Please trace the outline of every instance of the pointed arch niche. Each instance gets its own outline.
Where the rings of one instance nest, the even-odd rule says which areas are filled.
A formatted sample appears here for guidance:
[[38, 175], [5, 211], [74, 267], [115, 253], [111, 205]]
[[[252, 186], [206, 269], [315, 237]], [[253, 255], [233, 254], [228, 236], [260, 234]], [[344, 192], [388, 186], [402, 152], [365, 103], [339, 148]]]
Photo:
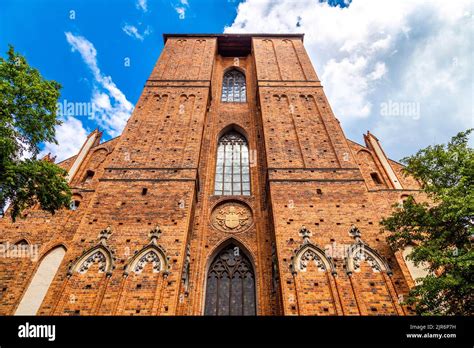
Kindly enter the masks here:
[[[131, 257], [125, 266], [122, 280], [120, 286], [119, 294], [114, 311], [114, 315], [158, 315], [166, 313], [167, 309], [162, 304], [162, 298], [167, 283], [166, 279], [169, 273], [169, 258], [164, 248], [158, 244], [158, 240], [162, 232], [158, 225], [148, 233], [151, 240]], [[131, 298], [141, 298], [138, 306], [136, 301], [128, 301]]]
[[245, 315], [247, 316], [256, 315], [256, 279], [254, 267], [251, 258], [250, 253], [239, 243], [232, 238], [221, 244], [221, 245], [211, 257], [206, 277], [206, 285], [204, 315], [211, 315], [225, 316], [230, 315]]
[[356, 242], [348, 248], [346, 259], [346, 271], [352, 283], [354, 290], [354, 295], [358, 304], [359, 310], [362, 315], [403, 315], [403, 310], [398, 302], [398, 297], [393, 283], [391, 278], [392, 272], [386, 260], [375, 250], [361, 240], [359, 231], [354, 225], [349, 233], [355, 237]]
[[339, 296], [336, 289], [334, 277], [336, 273], [335, 268], [332, 262], [326, 255], [325, 251], [310, 241], [310, 236], [311, 232], [303, 226], [300, 230], [300, 234], [303, 238], [303, 242], [298, 249], [294, 250], [294, 255], [291, 260], [291, 270], [294, 277], [296, 291], [295, 294], [296, 300], [294, 301], [297, 305], [299, 314], [316, 315], [338, 315], [340, 311], [340, 305], [337, 300]]
[[128, 275], [131, 271], [136, 274], [139, 274], [143, 272], [145, 267], [149, 264], [152, 266], [152, 273], [158, 273], [167, 269], [167, 259], [163, 250], [159, 246], [151, 244], [142, 249], [140, 252], [135, 255], [126, 267], [125, 271]]
[[106, 291], [112, 272], [115, 267], [115, 258], [114, 253], [107, 243], [107, 240], [113, 232], [110, 226], [99, 232], [99, 242], [76, 258], [70, 265], [68, 272], [68, 278], [61, 296], [53, 310], [53, 314], [60, 315], [66, 314], [71, 315], [98, 315], [102, 304], [103, 297]]
[[364, 149], [361, 149], [357, 152], [356, 157], [364, 178], [369, 189], [387, 188], [387, 185], [383, 176], [372, 153], [368, 150]]
[[66, 252], [66, 248], [61, 245], [52, 249], [44, 256], [35, 272], [31, 281], [21, 300], [19, 305], [15, 311], [15, 315], [36, 315], [45, 297], [62, 261]]
[[[161, 314], [162, 310], [160, 303], [164, 287], [168, 273], [168, 261], [164, 251], [158, 245], [150, 244], [140, 250], [129, 262], [125, 268], [124, 274], [123, 285], [126, 290], [122, 292], [120, 303], [120, 315], [150, 315]], [[137, 307], [136, 302], [128, 301], [130, 294], [141, 299], [139, 306]]]

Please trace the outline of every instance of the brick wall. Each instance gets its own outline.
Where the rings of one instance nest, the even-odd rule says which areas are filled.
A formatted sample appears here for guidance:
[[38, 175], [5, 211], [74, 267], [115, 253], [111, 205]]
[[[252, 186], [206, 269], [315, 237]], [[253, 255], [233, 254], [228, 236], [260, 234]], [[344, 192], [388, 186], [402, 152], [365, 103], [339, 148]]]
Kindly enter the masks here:
[[[165, 47], [121, 136], [101, 144], [97, 142], [88, 153], [71, 182], [75, 198], [81, 202], [77, 210], [62, 210], [52, 216], [35, 208], [25, 212], [25, 217], [13, 223], [6, 217], [0, 221], [1, 240], [12, 244], [24, 239], [30, 244], [39, 246], [39, 259], [0, 258], [0, 314], [9, 315], [14, 313], [43, 256], [55, 246], [64, 245], [67, 251], [38, 313], [46, 315], [202, 315], [204, 310], [207, 268], [220, 248], [232, 241], [250, 257], [255, 271], [257, 315], [350, 315], [409, 314], [409, 309], [400, 307], [397, 301], [413, 284], [402, 258], [390, 250], [378, 222], [405, 193], [419, 196], [417, 182], [401, 175], [402, 165], [389, 161], [404, 189], [394, 190], [381, 162], [371, 148], [347, 140], [325, 96], [319, 80], [299, 37], [254, 36], [246, 51], [237, 57], [222, 53], [220, 37], [171, 36], [167, 38]], [[228, 130], [236, 130], [246, 137], [251, 155], [251, 195], [230, 197], [213, 195], [218, 138]], [[360, 228], [362, 241], [376, 251], [377, 260], [388, 268], [375, 271], [368, 260], [362, 260], [357, 270], [350, 270], [344, 254], [326, 258], [323, 251], [352, 246], [356, 240], [348, 233], [353, 224]], [[212, 221], [213, 211], [228, 200], [251, 210], [252, 224], [239, 233], [216, 228]], [[220, 98], [223, 73], [233, 67], [246, 75], [247, 103], [223, 103]], [[99, 261], [92, 263], [86, 272], [80, 273], [74, 268], [102, 244], [107, 271], [101, 272]], [[138, 274], [128, 268], [150, 250], [164, 257], [158, 272], [149, 261]], [[307, 243], [324, 254], [308, 262], [305, 271], [292, 267], [302, 260], [298, 254]], [[77, 158], [73, 157], [59, 164], [68, 170]], [[98, 234], [109, 226], [112, 234], [102, 240]], [[158, 226], [161, 232], [156, 239], [151, 238], [150, 232]], [[382, 183], [374, 183], [370, 173], [378, 173]], [[303, 225], [311, 232], [307, 239], [300, 232]], [[90, 180], [84, 181], [89, 171], [95, 173]], [[189, 276], [184, 270], [189, 261]]]

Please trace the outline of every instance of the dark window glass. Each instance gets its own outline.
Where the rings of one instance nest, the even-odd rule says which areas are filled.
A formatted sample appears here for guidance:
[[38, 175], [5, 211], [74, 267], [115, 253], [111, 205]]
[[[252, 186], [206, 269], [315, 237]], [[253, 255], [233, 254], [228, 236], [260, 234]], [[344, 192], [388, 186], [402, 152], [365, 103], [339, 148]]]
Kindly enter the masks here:
[[77, 210], [79, 208], [80, 202], [79, 200], [73, 200], [72, 202], [71, 200], [70, 209], [71, 210]]
[[84, 183], [87, 183], [91, 181], [94, 176], [95, 172], [91, 170], [87, 170], [84, 180]]
[[376, 184], [378, 185], [382, 184], [382, 181], [377, 173], [373, 172], [370, 174], [372, 179], [375, 183]]
[[255, 284], [255, 276], [251, 262], [243, 253], [241, 249], [231, 244], [222, 250], [214, 259], [209, 269], [207, 277], [206, 297], [205, 304], [205, 315], [256, 315]]

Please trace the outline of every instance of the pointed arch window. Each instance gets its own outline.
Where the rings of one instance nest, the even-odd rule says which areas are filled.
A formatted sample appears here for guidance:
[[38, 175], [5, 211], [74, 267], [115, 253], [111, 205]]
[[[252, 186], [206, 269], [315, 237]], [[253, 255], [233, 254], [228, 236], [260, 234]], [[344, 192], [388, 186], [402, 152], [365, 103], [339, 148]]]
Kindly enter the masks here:
[[205, 309], [205, 315], [256, 315], [255, 283], [255, 276], [252, 264], [249, 259], [240, 248], [233, 244], [231, 244], [222, 249], [212, 262], [208, 270], [207, 279]]
[[231, 69], [225, 73], [223, 78], [222, 93], [222, 102], [238, 102], [242, 103], [246, 102], [246, 86], [245, 75], [241, 72], [235, 69]]
[[27, 289], [14, 315], [36, 315], [46, 295], [67, 250], [62, 246], [58, 246], [50, 251], [41, 261]]
[[218, 144], [215, 179], [215, 195], [250, 195], [250, 172], [248, 143], [244, 136], [239, 133], [234, 131], [230, 131], [222, 136], [219, 140]]

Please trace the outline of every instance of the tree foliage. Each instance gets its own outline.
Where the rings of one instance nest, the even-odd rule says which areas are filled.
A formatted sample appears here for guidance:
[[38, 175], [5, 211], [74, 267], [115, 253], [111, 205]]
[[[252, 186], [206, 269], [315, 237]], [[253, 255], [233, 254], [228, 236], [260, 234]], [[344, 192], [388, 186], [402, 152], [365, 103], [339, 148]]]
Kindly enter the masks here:
[[6, 58], [0, 57], [0, 212], [3, 216], [5, 207], [9, 204], [10, 217], [14, 220], [25, 209], [39, 203], [41, 208], [52, 213], [64, 206], [69, 206], [71, 193], [66, 180], [67, 172], [51, 162], [37, 159], [40, 149], [40, 144], [44, 142], [55, 142], [55, 126], [60, 124], [57, 115], [57, 103], [60, 93], [60, 84], [55, 81], [50, 81], [43, 78], [38, 70], [29, 66], [25, 58], [19, 54], [10, 45]]
[[394, 249], [401, 249], [408, 245], [414, 245], [412, 253], [408, 257], [417, 265], [428, 265], [429, 275], [416, 281], [416, 285], [411, 289], [406, 304], [415, 305], [417, 314], [440, 315], [472, 315], [474, 311], [474, 253], [472, 249], [474, 234], [474, 150], [468, 146], [468, 137], [472, 130], [455, 135], [447, 145], [430, 146], [409, 157], [403, 159], [405, 174], [416, 178], [429, 199], [430, 203], [416, 202], [411, 196], [389, 216], [381, 221], [384, 230], [391, 232], [387, 240]]

